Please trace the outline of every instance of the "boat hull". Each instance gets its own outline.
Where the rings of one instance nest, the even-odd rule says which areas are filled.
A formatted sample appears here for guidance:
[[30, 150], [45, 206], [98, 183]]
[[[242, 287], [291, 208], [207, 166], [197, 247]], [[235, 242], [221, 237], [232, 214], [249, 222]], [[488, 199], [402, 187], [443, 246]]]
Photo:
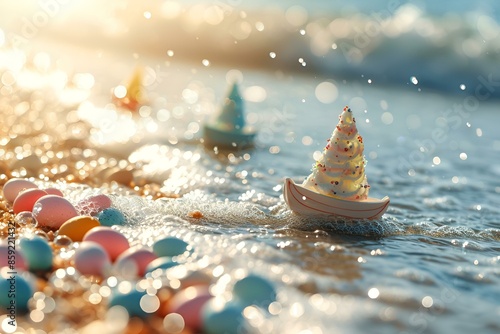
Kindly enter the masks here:
[[294, 183], [289, 177], [285, 181], [283, 194], [286, 202], [292, 211], [298, 214], [310, 216], [316, 216], [320, 215], [335, 216], [355, 220], [365, 219], [372, 220], [380, 218], [388, 208], [390, 200], [387, 196], [381, 199], [371, 198], [360, 201], [352, 201], [339, 199], [319, 194]]

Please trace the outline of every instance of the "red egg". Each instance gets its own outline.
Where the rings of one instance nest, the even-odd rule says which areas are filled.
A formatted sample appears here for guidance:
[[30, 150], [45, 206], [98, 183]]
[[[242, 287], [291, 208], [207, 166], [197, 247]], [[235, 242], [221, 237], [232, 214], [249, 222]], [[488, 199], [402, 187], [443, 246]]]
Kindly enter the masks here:
[[147, 265], [151, 262], [157, 258], [157, 256], [150, 249], [138, 247], [133, 247], [135, 248], [130, 248], [124, 252], [116, 259], [114, 268], [119, 275], [129, 278], [137, 276], [142, 276], [145, 274]]
[[121, 233], [108, 226], [100, 226], [94, 228], [86, 233], [84, 237], [83, 236], [83, 241], [92, 241], [100, 244], [107, 253], [112, 261], [115, 261], [117, 257], [130, 248], [127, 238]]
[[15, 214], [24, 211], [32, 211], [34, 205], [36, 201], [42, 197], [47, 195], [46, 191], [36, 188], [31, 188], [24, 190], [20, 191], [13, 203], [13, 210]]
[[10, 203], [13, 203], [17, 196], [18, 196], [19, 192], [25, 189], [36, 188], [38, 188], [37, 185], [32, 182], [28, 180], [24, 179], [13, 178], [6, 182], [3, 187], [3, 195], [6, 200]]
[[57, 229], [66, 221], [78, 215], [77, 211], [69, 201], [62, 197], [55, 195], [46, 195], [36, 201], [33, 207], [33, 213], [38, 222], [39, 225]]
[[170, 312], [176, 313], [180, 314], [183, 318], [186, 326], [194, 330], [199, 330], [202, 326], [202, 320], [201, 311], [204, 305], [213, 297], [209, 291], [208, 286], [203, 285], [189, 287], [175, 294], [170, 301]]

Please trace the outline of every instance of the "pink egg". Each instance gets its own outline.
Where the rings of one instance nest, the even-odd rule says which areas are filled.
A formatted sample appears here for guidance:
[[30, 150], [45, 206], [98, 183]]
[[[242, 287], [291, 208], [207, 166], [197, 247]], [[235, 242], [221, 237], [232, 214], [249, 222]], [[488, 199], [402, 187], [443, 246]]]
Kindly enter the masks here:
[[75, 267], [81, 274], [86, 275], [95, 275], [103, 277], [106, 277], [111, 267], [111, 262], [108, 255], [104, 249], [98, 244], [94, 242], [90, 241], [85, 241], [80, 243], [79, 247], [76, 249], [74, 257], [74, 263]]
[[82, 214], [95, 216], [100, 212], [110, 207], [112, 203], [110, 198], [102, 193], [98, 195], [91, 196], [79, 202], [76, 206], [77, 210]]
[[113, 261], [130, 247], [127, 238], [121, 233], [108, 226], [100, 226], [94, 228], [85, 234], [82, 241], [92, 241], [97, 243], [101, 245], [105, 250], [108, 254], [111, 260]]
[[147, 265], [151, 262], [157, 258], [157, 256], [150, 249], [138, 247], [134, 247], [128, 249], [124, 252], [116, 259], [115, 264], [115, 269], [119, 275], [127, 277], [143, 276], [145, 274]]
[[175, 294], [170, 301], [170, 312], [179, 314], [183, 317], [186, 326], [193, 330], [199, 330], [202, 326], [202, 320], [201, 311], [206, 302], [213, 297], [209, 291], [208, 286], [203, 286], [195, 286], [189, 287]]
[[19, 192], [25, 189], [36, 188], [38, 188], [37, 185], [32, 182], [28, 180], [24, 179], [13, 178], [8, 181], [4, 184], [3, 191], [3, 195], [6, 200], [10, 203], [13, 203], [17, 196], [18, 196]]
[[78, 215], [77, 211], [69, 201], [62, 197], [55, 195], [46, 195], [36, 201], [33, 207], [33, 213], [38, 222], [39, 225], [57, 229], [66, 221]]
[[36, 188], [31, 188], [24, 190], [20, 191], [13, 203], [13, 210], [15, 214], [24, 211], [32, 211], [34, 205], [36, 201], [42, 197], [47, 195], [46, 191]]
[[0, 268], [5, 267], [9, 267], [9, 271], [15, 271], [17, 270], [24, 271], [28, 270], [26, 262], [18, 246], [15, 250], [12, 248], [13, 244], [9, 249], [9, 243], [5, 240], [6, 241], [0, 241]]
[[50, 187], [45, 189], [44, 190], [48, 193], [46, 194], [55, 195], [62, 197], [64, 196], [61, 190], [60, 190], [56, 188]]

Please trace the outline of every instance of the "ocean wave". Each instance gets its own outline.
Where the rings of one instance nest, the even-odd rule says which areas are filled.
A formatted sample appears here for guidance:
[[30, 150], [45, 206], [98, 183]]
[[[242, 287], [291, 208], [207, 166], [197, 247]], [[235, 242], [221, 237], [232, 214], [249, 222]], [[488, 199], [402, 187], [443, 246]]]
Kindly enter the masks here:
[[[478, 11], [470, 11], [459, 14], [448, 12], [434, 14], [412, 4], [395, 1], [364, 12], [331, 8], [320, 12], [312, 7], [276, 5], [250, 6], [241, 1], [214, 1], [181, 3], [176, 1], [156, 2], [111, 2], [104, 4], [93, 1], [82, 2], [76, 1], [57, 11], [35, 6], [25, 12], [24, 18], [16, 23], [4, 24], [5, 36], [21, 47], [36, 37], [51, 37], [70, 43], [140, 55], [156, 55], [161, 65], [179, 61], [192, 63], [195, 68], [204, 66], [249, 67], [294, 74], [301, 73], [325, 77], [335, 80], [357, 80], [377, 84], [390, 84], [409, 87], [415, 90], [435, 90], [467, 95], [475, 94], [485, 98], [499, 97], [500, 73], [498, 66], [500, 43], [500, 29], [496, 20], [488, 14]], [[34, 19], [44, 13], [50, 20], [43, 24]]]

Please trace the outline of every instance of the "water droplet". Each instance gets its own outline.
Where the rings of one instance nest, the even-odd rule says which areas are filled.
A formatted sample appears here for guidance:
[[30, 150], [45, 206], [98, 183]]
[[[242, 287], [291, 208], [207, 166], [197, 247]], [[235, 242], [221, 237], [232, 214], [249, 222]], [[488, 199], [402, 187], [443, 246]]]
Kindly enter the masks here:
[[378, 298], [378, 297], [380, 294], [379, 290], [376, 288], [371, 288], [368, 292], [368, 294], [369, 298], [374, 299]]
[[302, 36], [304, 36], [306, 33], [307, 32], [303, 29], [302, 29], [299, 31]]
[[28, 211], [25, 211], [18, 213], [15, 218], [15, 222], [22, 228], [35, 228], [37, 224], [37, 221], [32, 212]]
[[432, 159], [434, 160], [432, 160], [434, 165], [439, 165], [441, 163], [441, 159], [437, 156]]
[[466, 85], [464, 84], [460, 84], [460, 86], [459, 86], [462, 91], [464, 91], [466, 89]]
[[411, 82], [415, 85], [419, 84], [418, 83], [418, 79], [414, 76], [410, 77]]
[[461, 152], [463, 153], [460, 153], [460, 159], [462, 160], [466, 160], [468, 156], [467, 155], [465, 152]]
[[372, 81], [373, 80], [369, 79], [367, 80], [370, 85], [372, 82]]
[[271, 52], [270, 51], [269, 56], [274, 59], [275, 57], [276, 59], [276, 55], [277, 56], [275, 52]]

